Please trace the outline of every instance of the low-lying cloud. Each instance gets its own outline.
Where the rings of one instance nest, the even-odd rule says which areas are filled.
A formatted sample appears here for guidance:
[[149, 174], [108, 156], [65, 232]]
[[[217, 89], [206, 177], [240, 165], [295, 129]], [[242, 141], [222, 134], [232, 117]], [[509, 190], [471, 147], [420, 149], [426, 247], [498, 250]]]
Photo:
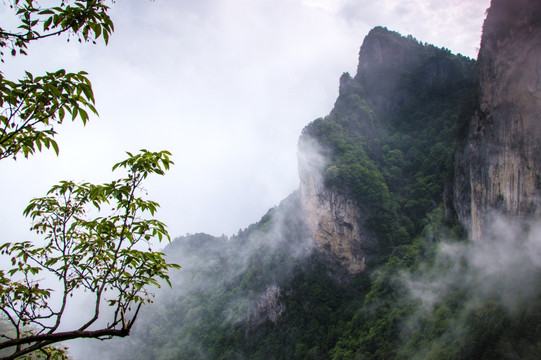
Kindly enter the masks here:
[[412, 301], [418, 304], [415, 311], [404, 320], [402, 336], [404, 343], [430, 319], [434, 319], [435, 312], [449, 304], [454, 304], [452, 312], [446, 315], [446, 329], [436, 336], [436, 340], [429, 342], [425, 348], [418, 349], [417, 358], [428, 358], [444, 344], [466, 344], [472, 336], [472, 316], [482, 309], [489, 309], [489, 313], [495, 316], [499, 311], [510, 319], [518, 318], [531, 309], [541, 292], [541, 220], [524, 220], [493, 214], [484, 239], [478, 242], [468, 242], [453, 240], [445, 240], [440, 243], [433, 261], [429, 261], [413, 272], [403, 272], [396, 281], [404, 287], [408, 296], [404, 301]]
[[[431, 306], [447, 294], [449, 289], [467, 286], [474, 289], [478, 296], [486, 299], [491, 298], [498, 298], [503, 305], [511, 311], [532, 297], [539, 289], [539, 276], [541, 272], [541, 221], [523, 221], [504, 217], [500, 215], [494, 215], [484, 240], [476, 243], [466, 242], [442, 242], [438, 250], [436, 259], [429, 272], [425, 267], [417, 273], [406, 273], [402, 275], [402, 279], [409, 289], [412, 296], [427, 306]], [[442, 273], [437, 270], [446, 269]], [[433, 274], [438, 271], [438, 275]]]

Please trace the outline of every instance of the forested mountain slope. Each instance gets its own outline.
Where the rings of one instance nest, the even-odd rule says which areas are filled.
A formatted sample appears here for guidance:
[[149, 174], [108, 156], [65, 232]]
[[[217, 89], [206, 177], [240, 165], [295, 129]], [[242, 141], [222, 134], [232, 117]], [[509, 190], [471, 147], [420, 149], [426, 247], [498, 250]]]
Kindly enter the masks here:
[[[146, 308], [133, 335], [93, 353], [98, 358], [147, 359], [537, 359], [541, 351], [541, 263], [541, 225], [502, 218], [495, 222], [492, 241], [471, 242], [466, 238], [471, 232], [467, 218], [473, 190], [461, 191], [475, 167], [468, 161], [479, 156], [476, 118], [491, 118], [479, 113], [489, 77], [496, 89], [502, 78], [475, 75], [487, 66], [487, 50], [481, 49], [485, 63], [477, 64], [472, 60], [378, 26], [369, 33], [362, 44], [356, 76], [345, 73], [340, 80], [338, 99], [329, 115], [312, 121], [302, 132], [299, 143], [300, 188], [253, 225], [229, 238], [198, 234], [181, 236], [165, 249], [170, 259], [184, 268], [173, 276], [173, 289], [159, 292], [155, 306]], [[498, 33], [507, 22], [497, 20], [508, 9], [509, 1], [494, 0], [484, 28], [483, 47], [493, 35], [511, 36], [539, 35], [538, 7], [533, 0], [519, 0], [517, 14], [532, 14], [513, 32]]]

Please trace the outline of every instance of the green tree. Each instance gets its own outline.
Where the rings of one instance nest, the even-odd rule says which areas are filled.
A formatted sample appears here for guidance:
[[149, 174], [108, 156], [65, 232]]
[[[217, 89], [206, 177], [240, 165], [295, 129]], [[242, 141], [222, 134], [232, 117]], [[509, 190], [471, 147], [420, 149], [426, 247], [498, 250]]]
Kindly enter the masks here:
[[[148, 285], [159, 285], [158, 280], [162, 279], [169, 283], [168, 270], [179, 266], [166, 263], [163, 253], [150, 250], [151, 239], [169, 238], [165, 225], [156, 219], [146, 218], [146, 214], [154, 215], [159, 204], [139, 196], [143, 180], [151, 173], [162, 175], [171, 163], [168, 152], [153, 153], [144, 150], [136, 155], [129, 154], [128, 159], [116, 164], [112, 169], [127, 168], [127, 174], [123, 178], [101, 185], [85, 183], [80, 184], [64, 181], [52, 187], [46, 197], [33, 199], [23, 213], [33, 220], [33, 230], [44, 237], [45, 243], [38, 245], [31, 242], [7, 243], [0, 246], [0, 252], [11, 256], [11, 268], [5, 272], [0, 271], [0, 298], [1, 310], [13, 328], [15, 334], [5, 337], [0, 344], [0, 349], [12, 348], [12, 354], [4, 359], [12, 359], [57, 342], [77, 338], [107, 338], [128, 335], [142, 304], [152, 300]], [[81, 289], [93, 297], [93, 308], [78, 328], [68, 331], [59, 331], [71, 298], [77, 295]], [[53, 287], [60, 298], [58, 302], [50, 300], [54, 289], [42, 287], [39, 282], [45, 272], [49, 274], [58, 281]], [[98, 329], [90, 327], [97, 323], [104, 306], [111, 307], [108, 324]], [[108, 214], [104, 215], [104, 210], [107, 206]]]
[[[54, 140], [55, 126], [61, 124], [68, 112], [73, 120], [79, 118], [85, 124], [89, 118], [88, 111], [97, 114], [94, 104], [94, 97], [90, 82], [85, 72], [69, 73], [64, 70], [59, 70], [36, 77], [27, 71], [24, 79], [12, 81], [7, 79], [0, 70], [0, 159], [11, 157], [15, 158], [21, 151], [26, 157], [43, 148], [52, 148], [58, 153], [58, 146]], [[6, 2], [19, 20], [18, 25], [14, 31], [0, 26], [0, 59], [3, 63], [6, 50], [13, 56], [26, 55], [27, 46], [34, 41], [63, 34], [76, 37], [80, 41], [95, 41], [101, 37], [107, 43], [110, 35], [114, 29], [113, 23], [107, 13], [109, 9], [104, 0], [70, 1], [59, 1], [59, 6], [42, 7], [34, 0], [14, 0]]]
[[[100, 185], [64, 181], [52, 187], [45, 197], [33, 199], [23, 213], [33, 221], [32, 230], [44, 238], [38, 244], [27, 241], [0, 245], [1, 255], [10, 260], [0, 272], [0, 359], [31, 358], [63, 359], [67, 356], [64, 348], [54, 345], [59, 342], [77, 338], [107, 338], [128, 336], [143, 304], [153, 300], [148, 286], [160, 286], [160, 280], [169, 283], [168, 270], [180, 267], [166, 262], [163, 253], [151, 250], [151, 240], [169, 239], [165, 224], [153, 218], [159, 204], [142, 196], [142, 182], [151, 174], [163, 175], [173, 163], [168, 151], [154, 152], [142, 150], [113, 166], [113, 170], [124, 170], [124, 175], [114, 181]], [[91, 84], [85, 72], [71, 73], [60, 70], [36, 77], [27, 71], [24, 79], [11, 81], [0, 71], [0, 159], [26, 157], [46, 148], [59, 152], [55, 128], [69, 115], [72, 121], [78, 119], [85, 123], [89, 120], [89, 112], [97, 115]], [[28, 45], [34, 41], [62, 34], [87, 42], [102, 38], [106, 44], [114, 29], [106, 0], [56, 1], [56, 5], [43, 7], [35, 0], [12, 0], [4, 3], [19, 21], [14, 30], [0, 26], [0, 59], [3, 63], [7, 52], [13, 56], [26, 55]], [[65, 329], [66, 314], [71, 299], [84, 291], [92, 297], [93, 304], [87, 314], [81, 315], [80, 324], [72, 329]], [[46, 277], [57, 282], [52, 286], [42, 280]]]

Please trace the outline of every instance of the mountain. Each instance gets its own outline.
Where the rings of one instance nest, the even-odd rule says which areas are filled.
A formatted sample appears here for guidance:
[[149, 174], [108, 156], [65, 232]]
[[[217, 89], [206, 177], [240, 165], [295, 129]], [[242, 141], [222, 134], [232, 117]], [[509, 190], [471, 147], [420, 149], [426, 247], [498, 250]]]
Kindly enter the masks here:
[[381, 27], [372, 29], [361, 44], [357, 74], [340, 76], [338, 98], [329, 114], [308, 124], [299, 138], [299, 189], [250, 226], [231, 237], [190, 234], [177, 238], [165, 249], [168, 259], [184, 267], [172, 276], [173, 288], [159, 291], [155, 304], [143, 311], [130, 338], [94, 345], [85, 358], [146, 359], [311, 359], [538, 359], [541, 349], [541, 226], [539, 219], [539, 105], [541, 13], [537, 0], [493, 0], [485, 22], [479, 59], [475, 61]]
[[324, 118], [315, 120], [304, 129], [299, 144], [299, 164], [301, 200], [309, 228], [319, 247], [337, 256], [352, 274], [365, 269], [367, 262], [389, 252], [398, 245], [407, 243], [423, 229], [425, 216], [442, 202], [444, 189], [452, 187], [452, 159], [455, 149], [455, 131], [458, 115], [464, 102], [473, 95], [474, 75], [474, 61], [420, 42], [411, 37], [406, 37], [378, 26], [368, 34], [361, 47], [357, 74], [353, 78], [345, 72], [340, 80], [339, 96], [331, 113]]

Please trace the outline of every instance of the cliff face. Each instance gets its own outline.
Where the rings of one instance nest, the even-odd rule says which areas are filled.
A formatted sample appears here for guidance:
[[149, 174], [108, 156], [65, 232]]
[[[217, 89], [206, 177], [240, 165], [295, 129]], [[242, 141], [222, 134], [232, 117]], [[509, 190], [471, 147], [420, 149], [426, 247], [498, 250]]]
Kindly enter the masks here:
[[445, 168], [453, 168], [450, 154], [454, 153], [452, 134], [456, 115], [464, 96], [468, 96], [473, 84], [473, 60], [453, 55], [448, 50], [421, 43], [411, 37], [407, 37], [377, 26], [366, 36], [360, 50], [357, 74], [353, 77], [345, 72], [340, 79], [339, 95], [330, 114], [311, 123], [304, 129], [299, 142], [299, 166], [301, 202], [308, 228], [322, 251], [336, 257], [349, 273], [354, 274], [363, 271], [370, 260], [417, 235], [424, 225], [424, 217], [442, 200], [444, 182], [448, 181]]
[[351, 274], [359, 273], [365, 269], [368, 254], [366, 249], [378, 246], [374, 236], [366, 232], [361, 225], [362, 214], [359, 208], [352, 199], [324, 185], [324, 179], [321, 173], [321, 168], [325, 161], [318, 153], [310, 139], [301, 139], [299, 146], [299, 167], [301, 207], [304, 213], [304, 220], [313, 238], [321, 251], [336, 257], [341, 265]]
[[482, 41], [478, 61], [478, 83], [474, 114], [469, 123], [467, 141], [457, 155], [455, 185], [455, 207], [460, 219], [468, 230], [472, 239], [477, 241], [483, 238], [491, 214], [498, 213], [524, 218], [541, 217], [541, 22], [541, 2], [534, 0], [509, 1], [505, 0], [493, 0], [484, 24]]
[[399, 34], [380, 27], [373, 28], [365, 39], [359, 53], [359, 61], [355, 78], [357, 82], [363, 84], [364, 88], [368, 89], [367, 94], [375, 110], [378, 114], [386, 116], [396, 113], [404, 103], [411, 99], [412, 94], [405, 88], [401, 86], [400, 82], [406, 72], [418, 71], [423, 65], [425, 59], [423, 46], [411, 37], [404, 37]]

